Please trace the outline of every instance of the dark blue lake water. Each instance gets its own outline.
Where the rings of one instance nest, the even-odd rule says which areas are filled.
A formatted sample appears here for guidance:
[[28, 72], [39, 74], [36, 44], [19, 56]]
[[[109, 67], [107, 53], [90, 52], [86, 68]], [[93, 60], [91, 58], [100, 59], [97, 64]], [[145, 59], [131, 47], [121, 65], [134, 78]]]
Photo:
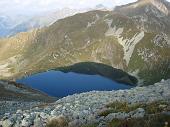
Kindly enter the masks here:
[[69, 72], [71, 73], [65, 73], [58, 71], [47, 71], [49, 72], [38, 73], [40, 74], [35, 74], [31, 76], [21, 79], [17, 80], [18, 83], [22, 83], [32, 87], [32, 88], [37, 89], [46, 93], [49, 95], [57, 97], [63, 97], [69, 95], [73, 95], [71, 94], [86, 92], [94, 90], [102, 91], [105, 90], [109, 90], [128, 89], [132, 87], [130, 86], [118, 83], [104, 77], [98, 76], [100, 75], [90, 75], [80, 74]]

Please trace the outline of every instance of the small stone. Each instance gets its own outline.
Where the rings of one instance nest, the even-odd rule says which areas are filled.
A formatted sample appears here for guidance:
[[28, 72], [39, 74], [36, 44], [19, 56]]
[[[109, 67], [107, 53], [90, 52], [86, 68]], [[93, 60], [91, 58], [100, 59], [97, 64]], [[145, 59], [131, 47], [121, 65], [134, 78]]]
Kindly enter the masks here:
[[57, 114], [57, 110], [55, 108], [52, 112], [51, 110], [51, 115], [54, 116], [58, 115]]
[[82, 125], [81, 124], [80, 120], [76, 119], [74, 120], [70, 122], [69, 122], [68, 126], [69, 124], [69, 127], [74, 127]]
[[55, 109], [58, 109], [62, 107], [63, 106], [59, 104], [59, 105], [56, 106]]
[[23, 116], [26, 117], [30, 114], [27, 113], [23, 113]]
[[145, 110], [143, 108], [139, 108], [134, 111], [132, 111], [128, 114], [130, 114], [132, 118], [143, 118], [145, 114]]
[[12, 127], [20, 127], [20, 125], [19, 121], [16, 121], [15, 125]]
[[41, 118], [46, 119], [47, 119], [47, 114], [43, 112], [41, 112], [40, 115]]
[[129, 117], [129, 114], [127, 113], [121, 112], [117, 112], [119, 113], [112, 113], [106, 116], [105, 120], [109, 122], [116, 118], [117, 119], [125, 119]]
[[3, 121], [0, 120], [0, 126], [2, 126]]
[[107, 127], [107, 124], [105, 123], [101, 123], [96, 127]]
[[43, 127], [43, 121], [39, 118], [38, 118], [34, 120], [34, 127]]
[[84, 115], [85, 114], [89, 114], [89, 111], [87, 110], [83, 110]]
[[66, 108], [64, 105], [62, 109], [65, 110]]
[[22, 110], [17, 110], [16, 114], [22, 114]]
[[3, 118], [1, 119], [5, 120], [9, 118], [10, 118], [10, 113], [5, 113]]
[[47, 106], [44, 110], [45, 113], [48, 113], [52, 111], [52, 109], [48, 107]]
[[87, 119], [87, 122], [90, 124], [97, 123], [98, 122], [96, 118], [94, 117], [96, 116], [90, 115], [89, 115]]
[[158, 107], [163, 109], [167, 107], [167, 105], [158, 105], [160, 106]]
[[32, 125], [32, 121], [30, 119], [24, 118], [22, 121], [21, 125], [25, 127], [30, 127], [28, 126]]
[[168, 126], [168, 122], [165, 122], [165, 126]]
[[10, 120], [8, 119], [6, 119], [6, 120], [2, 122], [2, 127], [12, 127], [14, 123]]
[[164, 80], [163, 78], [161, 81], [162, 83], [166, 81]]

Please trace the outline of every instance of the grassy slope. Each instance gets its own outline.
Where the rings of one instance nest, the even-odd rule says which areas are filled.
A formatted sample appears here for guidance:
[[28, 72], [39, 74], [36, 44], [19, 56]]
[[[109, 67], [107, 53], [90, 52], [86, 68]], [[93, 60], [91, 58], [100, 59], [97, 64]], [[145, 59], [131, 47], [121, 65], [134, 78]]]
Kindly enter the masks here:
[[[13, 56], [20, 54], [22, 58], [14, 64], [12, 63], [10, 67], [13, 74], [12, 78], [15, 78], [23, 76], [26, 74], [30, 74], [48, 70], [53, 69], [59, 67], [68, 66], [76, 63], [89, 61], [94, 62], [101, 63], [117, 68], [122, 69], [128, 72], [139, 70], [139, 77], [145, 80], [145, 85], [152, 84], [155, 82], [159, 81], [163, 78], [168, 78], [169, 72], [168, 66], [169, 58], [169, 48], [162, 48], [156, 47], [151, 41], [156, 34], [157, 33], [145, 33], [145, 38], [137, 44], [128, 66], [126, 64], [124, 59], [123, 61], [123, 47], [119, 43], [115, 36], [106, 37], [104, 33], [108, 30], [108, 26], [105, 19], [113, 19], [111, 26], [113, 27], [116, 25], [117, 28], [123, 27], [124, 31], [121, 36], [125, 39], [131, 39], [136, 33], [141, 31], [136, 27], [134, 22], [129, 18], [113, 12], [92, 11], [87, 13], [79, 14], [60, 20], [49, 27], [41, 30], [37, 32], [33, 35], [32, 39], [25, 39], [19, 44], [19, 48], [13, 50], [13, 42], [8, 42], [11, 46], [7, 46], [7, 50], [1, 53], [0, 61]], [[136, 51], [139, 49], [143, 49], [147, 48], [151, 51], [156, 51], [161, 57], [156, 63], [153, 58], [147, 63], [143, 61]], [[92, 23], [91, 27], [87, 27], [88, 23]], [[1, 44], [0, 49], [5, 49]], [[14, 40], [17, 44], [18, 39]]]
[[[152, 40], [157, 35], [152, 33], [147, 33], [144, 38], [141, 42], [137, 44], [130, 61], [129, 66], [129, 71], [132, 71], [139, 70], [139, 74], [138, 74], [141, 79], [144, 79], [144, 83], [147, 84], [152, 84], [156, 82], [158, 82], [162, 79], [166, 79], [170, 78], [170, 69], [168, 68], [170, 60], [170, 54], [169, 49], [168, 47], [164, 47], [162, 48], [158, 46], [156, 46]], [[149, 49], [146, 51], [147, 55], [147, 61], [146, 61], [139, 55], [138, 51], [139, 49], [143, 51], [146, 49]], [[148, 56], [152, 54], [154, 54], [154, 55], [150, 57]]]

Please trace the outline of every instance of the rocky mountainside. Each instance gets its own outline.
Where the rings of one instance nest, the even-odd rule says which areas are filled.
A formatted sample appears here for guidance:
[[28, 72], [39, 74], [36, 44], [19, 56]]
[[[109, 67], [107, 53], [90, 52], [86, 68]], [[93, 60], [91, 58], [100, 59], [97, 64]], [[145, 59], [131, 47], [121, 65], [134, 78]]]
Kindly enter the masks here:
[[[116, 7], [114, 11], [101, 11], [97, 10], [75, 15], [58, 21], [48, 27], [32, 31], [28, 33], [21, 33], [10, 38], [0, 40], [0, 77], [8, 79], [15, 78], [42, 71], [72, 65], [76, 63], [89, 61], [92, 62], [102, 63], [125, 71], [135, 76], [139, 79], [139, 84], [149, 85], [164, 79], [170, 78], [170, 37], [169, 32], [170, 28], [169, 9], [169, 3], [163, 0], [140, 0], [140, 1], [130, 4], [118, 7]], [[161, 6], [157, 6], [161, 4]]]
[[159, 31], [164, 32], [169, 35], [170, 29], [169, 31], [170, 25], [170, 3], [165, 0], [138, 0], [137, 2], [122, 6], [117, 7], [116, 6], [115, 11], [122, 14], [123, 15], [131, 17], [135, 22], [139, 29], [149, 32], [156, 32], [160, 33], [161, 32]]
[[0, 126], [5, 127], [33, 127], [31, 126], [38, 127], [118, 127], [122, 126], [135, 127], [147, 127], [145, 126], [151, 127], [155, 126], [156, 127], [162, 127], [166, 125], [170, 122], [170, 80], [165, 80], [167, 81], [162, 81], [153, 85], [145, 87], [136, 87], [129, 90], [107, 91], [94, 91], [65, 97], [53, 103], [46, 105], [38, 105], [37, 107], [26, 110], [17, 110], [15, 114], [10, 113], [6, 113], [2, 119], [0, 119]]
[[53, 102], [57, 99], [56, 98], [51, 97], [37, 90], [35, 90], [22, 84], [17, 83], [10, 81], [6, 81], [2, 80], [4, 81], [0, 81], [0, 117], [5, 114], [3, 113], [10, 112], [16, 112], [17, 109], [25, 109], [33, 107], [39, 104], [50, 103], [48, 102]]
[[51, 97], [44, 93], [39, 92], [41, 91], [35, 90], [22, 84], [17, 83], [10, 81], [0, 81], [0, 101], [18, 101], [16, 100], [22, 101], [20, 100], [25, 101], [31, 101], [29, 100], [34, 101], [32, 100], [37, 101], [42, 101], [47, 102], [54, 101], [54, 98]]

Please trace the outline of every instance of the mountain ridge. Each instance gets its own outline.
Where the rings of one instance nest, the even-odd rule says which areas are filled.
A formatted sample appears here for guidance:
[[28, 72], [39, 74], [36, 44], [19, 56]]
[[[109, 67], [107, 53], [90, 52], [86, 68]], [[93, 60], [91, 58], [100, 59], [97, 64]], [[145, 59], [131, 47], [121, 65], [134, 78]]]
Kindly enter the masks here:
[[[10, 49], [11, 42], [4, 45], [1, 43], [0, 50], [7, 46], [6, 51], [1, 51], [0, 54], [5, 54], [0, 57], [1, 73], [1, 78], [14, 78], [41, 71], [44, 71], [64, 66], [68, 66], [76, 63], [89, 61], [93, 62], [102, 63], [125, 71], [136, 76], [141, 82], [141, 84], [153, 84], [163, 79], [169, 78], [170, 70], [169, 66], [170, 60], [170, 54], [169, 50], [170, 46], [169, 25], [170, 20], [168, 16], [165, 15], [153, 6], [142, 6], [142, 8], [132, 9], [124, 11], [124, 8], [115, 9], [114, 11], [101, 11], [97, 10], [71, 16], [60, 20], [48, 27], [37, 30], [34, 34], [30, 32], [29, 37], [20, 42], [19, 47], [13, 45], [10, 54], [8, 48]], [[19, 56], [18, 57], [13, 60], [13, 56]], [[150, 11], [145, 12], [147, 7]], [[8, 75], [6, 77], [5, 77], [5, 70]], [[16, 38], [16, 43], [19, 43]]]

